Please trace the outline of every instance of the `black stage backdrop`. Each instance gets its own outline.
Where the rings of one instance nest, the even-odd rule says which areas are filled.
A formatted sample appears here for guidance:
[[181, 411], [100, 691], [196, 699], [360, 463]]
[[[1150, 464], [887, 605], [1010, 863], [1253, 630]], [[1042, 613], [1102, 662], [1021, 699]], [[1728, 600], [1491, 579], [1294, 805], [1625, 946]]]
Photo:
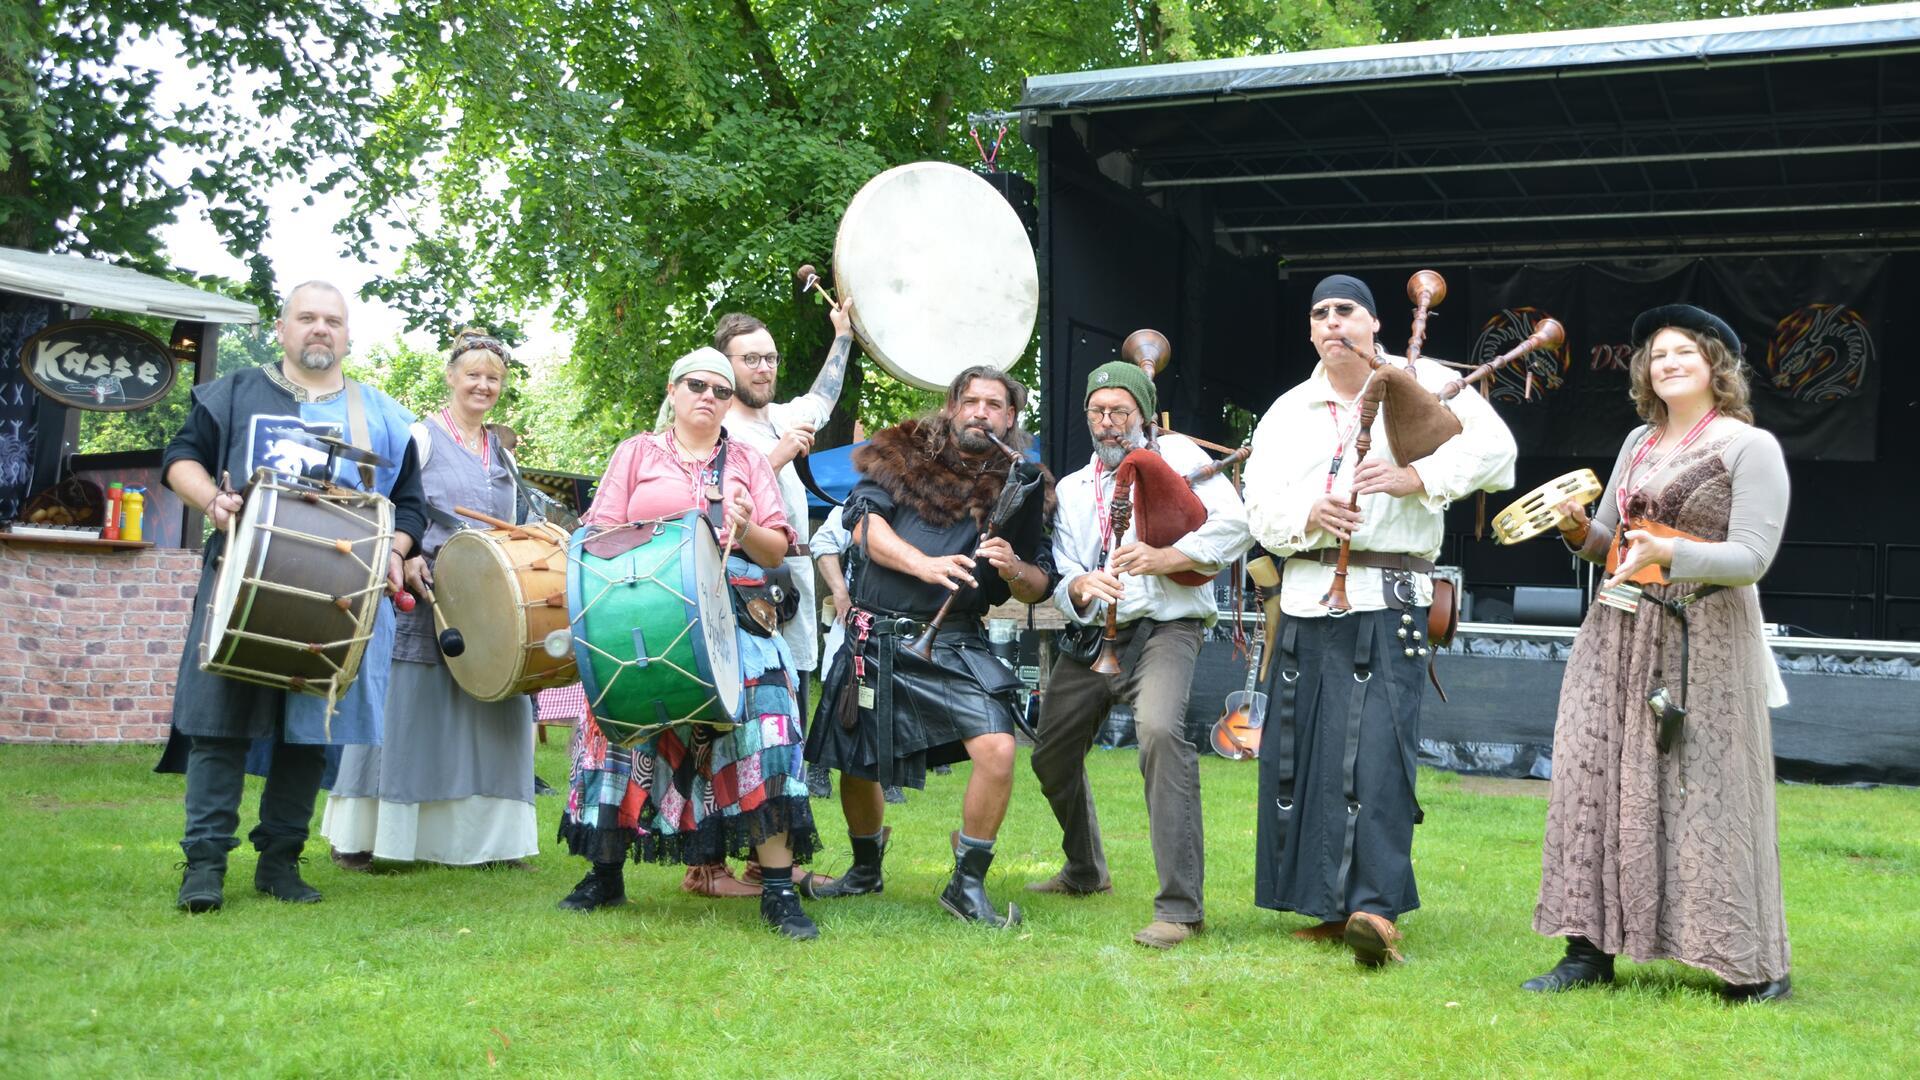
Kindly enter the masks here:
[[[1492, 379], [1491, 393], [1526, 454], [1612, 458], [1626, 433], [1639, 422], [1628, 395], [1631, 323], [1639, 312], [1681, 299], [1726, 318], [1745, 345], [1756, 423], [1777, 435], [1790, 459], [1871, 462], [1875, 455], [1879, 373], [1877, 341], [1886, 309], [1887, 259], [1883, 256], [1802, 257], [1719, 261], [1668, 261], [1649, 265], [1585, 264], [1556, 268], [1519, 267], [1469, 271], [1467, 296], [1452, 299], [1441, 309], [1466, 300], [1464, 315], [1475, 320], [1475, 338], [1467, 356], [1439, 356], [1479, 363], [1493, 359], [1529, 334], [1538, 319], [1550, 313], [1567, 327], [1568, 343], [1550, 355], [1543, 349], [1510, 366]], [[1528, 371], [1533, 374], [1534, 398], [1521, 404]], [[1393, 342], [1393, 327], [1383, 327], [1383, 339]]]

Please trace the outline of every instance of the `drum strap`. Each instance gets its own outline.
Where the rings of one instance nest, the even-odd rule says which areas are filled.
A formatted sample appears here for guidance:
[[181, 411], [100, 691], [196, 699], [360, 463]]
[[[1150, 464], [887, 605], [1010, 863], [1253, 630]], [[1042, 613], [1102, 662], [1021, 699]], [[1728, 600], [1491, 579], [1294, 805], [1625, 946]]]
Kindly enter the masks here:
[[494, 445], [500, 462], [519, 494], [519, 503], [516, 507], [516, 518], [521, 521], [542, 520], [559, 525], [570, 532], [579, 527], [578, 516], [556, 499], [530, 484], [523, 476], [512, 454], [506, 447], [503, 440], [495, 438]]
[[726, 523], [724, 504], [726, 462], [728, 445], [728, 434], [723, 427], [718, 441], [714, 460], [715, 478], [709, 490], [713, 497], [709, 497], [705, 515], [716, 536], [723, 537]]
[[[373, 451], [370, 439], [361, 387], [357, 381], [348, 378], [345, 382], [348, 431], [348, 441], [358, 449]], [[358, 465], [364, 491], [376, 492], [374, 467], [363, 462]]]

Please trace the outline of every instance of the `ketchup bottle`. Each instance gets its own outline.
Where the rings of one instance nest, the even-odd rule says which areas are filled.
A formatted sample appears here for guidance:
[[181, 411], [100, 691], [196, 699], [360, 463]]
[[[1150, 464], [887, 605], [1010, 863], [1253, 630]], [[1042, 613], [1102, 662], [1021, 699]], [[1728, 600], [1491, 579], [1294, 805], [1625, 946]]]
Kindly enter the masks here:
[[102, 539], [111, 540], [118, 539], [121, 533], [120, 524], [124, 488], [122, 482], [112, 482], [108, 488], [105, 508], [105, 516], [100, 535]]

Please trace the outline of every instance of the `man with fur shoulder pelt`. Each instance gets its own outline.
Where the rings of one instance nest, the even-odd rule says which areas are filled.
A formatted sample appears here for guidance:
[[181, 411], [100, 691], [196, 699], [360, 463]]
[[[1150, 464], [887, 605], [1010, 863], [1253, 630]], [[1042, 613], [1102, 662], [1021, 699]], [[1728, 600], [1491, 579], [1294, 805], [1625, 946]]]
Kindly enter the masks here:
[[[957, 918], [997, 928], [1019, 923], [1018, 907], [996, 911], [984, 887], [996, 836], [1011, 798], [1016, 724], [1024, 685], [989, 652], [981, 621], [987, 610], [1011, 597], [1032, 605], [1047, 596], [1055, 583], [1045, 531], [1055, 509], [1051, 477], [1035, 463], [1011, 461], [996, 440], [1018, 451], [1030, 440], [1017, 424], [1028, 395], [1025, 386], [997, 368], [976, 365], [954, 378], [938, 413], [882, 430], [853, 456], [862, 478], [849, 496], [843, 519], [853, 541], [846, 557], [852, 581], [847, 643], [831, 662], [806, 757], [841, 771], [840, 796], [856, 861], [846, 874], [827, 885], [811, 884], [809, 896], [823, 899], [881, 892], [885, 842], [883, 785], [924, 786], [927, 767], [964, 760], [973, 763], [954, 843], [955, 870], [939, 900]], [[937, 631], [930, 663], [907, 650], [951, 596], [951, 604]], [[1018, 483], [1025, 497], [1013, 508], [1000, 496], [1006, 482]]]

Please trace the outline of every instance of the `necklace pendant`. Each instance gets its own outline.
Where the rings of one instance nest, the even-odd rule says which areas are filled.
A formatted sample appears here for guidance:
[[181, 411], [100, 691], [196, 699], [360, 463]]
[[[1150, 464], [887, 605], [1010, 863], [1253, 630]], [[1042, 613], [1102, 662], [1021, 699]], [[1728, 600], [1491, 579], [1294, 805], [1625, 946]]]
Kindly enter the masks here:
[[718, 485], [710, 483], [705, 486], [705, 497], [710, 502], [717, 502], [722, 500], [723, 496], [722, 492]]

